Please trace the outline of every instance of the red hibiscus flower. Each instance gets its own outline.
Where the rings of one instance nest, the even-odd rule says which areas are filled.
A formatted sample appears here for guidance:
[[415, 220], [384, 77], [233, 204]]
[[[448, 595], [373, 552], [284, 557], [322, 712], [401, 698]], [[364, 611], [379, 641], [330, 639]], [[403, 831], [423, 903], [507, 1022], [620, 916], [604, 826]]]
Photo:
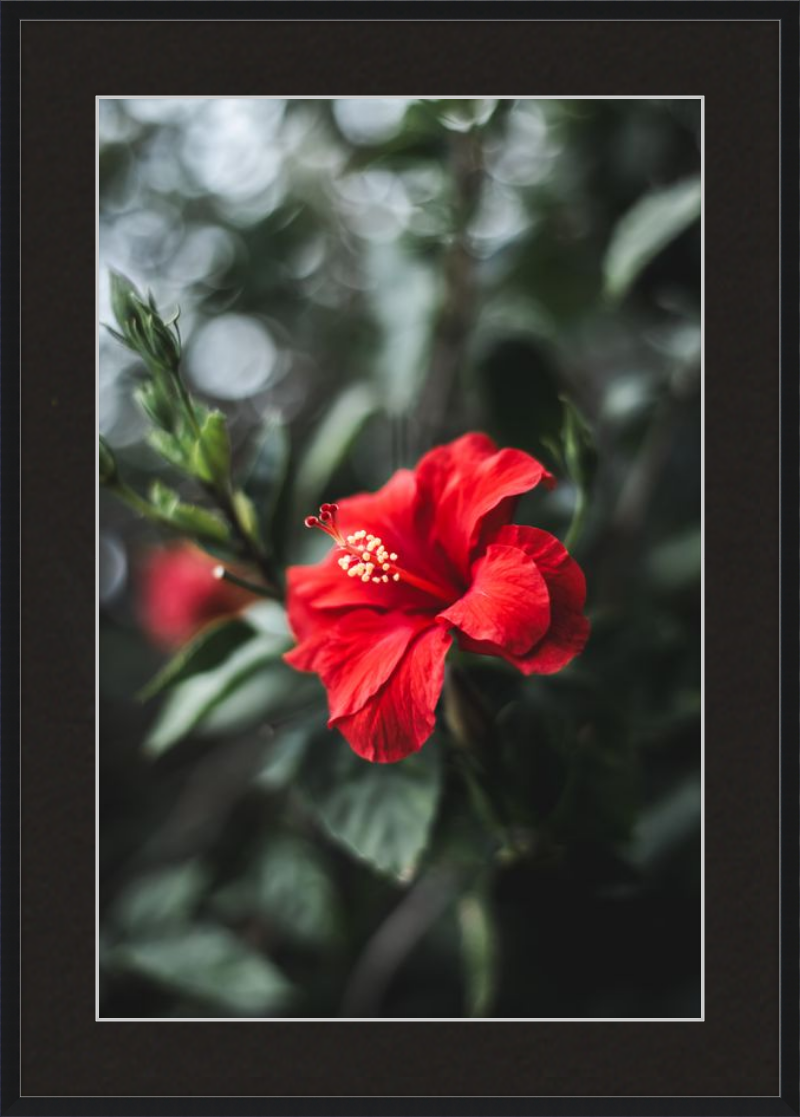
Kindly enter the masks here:
[[557, 672], [584, 649], [590, 625], [582, 613], [586, 593], [583, 573], [558, 540], [540, 529], [509, 524], [517, 497], [543, 481], [550, 488], [555, 480], [537, 460], [516, 449], [498, 449], [487, 436], [473, 433], [426, 453], [414, 471], [400, 470], [375, 494], [361, 494], [321, 507], [319, 517], [308, 517], [305, 524], [323, 529], [338, 544], [321, 563], [294, 567], [288, 569], [288, 616], [299, 645], [285, 656], [296, 669], [318, 673], [329, 694], [329, 727], [337, 727], [358, 754], [371, 761], [394, 762], [419, 749], [434, 729], [434, 711], [442, 688], [445, 656], [455, 635], [462, 649], [504, 658], [525, 674]]
[[153, 642], [166, 650], [172, 650], [180, 646], [213, 620], [235, 613], [255, 599], [252, 595], [232, 584], [214, 577], [217, 561], [187, 542], [152, 550], [147, 556], [141, 569], [139, 611], [142, 627]]

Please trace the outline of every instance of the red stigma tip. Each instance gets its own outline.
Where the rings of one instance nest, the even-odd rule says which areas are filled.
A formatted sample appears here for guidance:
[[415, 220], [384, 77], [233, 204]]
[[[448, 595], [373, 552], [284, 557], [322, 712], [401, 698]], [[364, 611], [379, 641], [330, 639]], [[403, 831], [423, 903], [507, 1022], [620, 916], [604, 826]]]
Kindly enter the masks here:
[[321, 510], [319, 518], [321, 522], [325, 523], [329, 523], [332, 519], [332, 515], [328, 510]]
[[319, 519], [315, 516], [307, 516], [304, 521], [305, 526], [309, 528], [319, 526]]

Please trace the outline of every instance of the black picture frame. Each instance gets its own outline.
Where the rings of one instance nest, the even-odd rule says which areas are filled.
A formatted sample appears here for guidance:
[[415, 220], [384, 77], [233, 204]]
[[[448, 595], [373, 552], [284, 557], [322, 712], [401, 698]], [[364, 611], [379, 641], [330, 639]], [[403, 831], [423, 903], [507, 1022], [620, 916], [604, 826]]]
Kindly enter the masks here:
[[[2, 164], [2, 718], [2, 1114], [176, 1113], [367, 1114], [640, 1113], [799, 1114], [798, 1034], [797, 479], [798, 7], [787, 3], [469, 4], [406, 5], [366, 3], [344, 19], [331, 3], [187, 5], [173, 3], [10, 3], [0, 9]], [[95, 1020], [94, 559], [95, 395], [95, 98], [105, 94], [179, 94], [196, 92], [258, 94], [702, 95], [705, 99], [706, 653], [706, 1018], [699, 1024], [381, 1023], [99, 1023]]]

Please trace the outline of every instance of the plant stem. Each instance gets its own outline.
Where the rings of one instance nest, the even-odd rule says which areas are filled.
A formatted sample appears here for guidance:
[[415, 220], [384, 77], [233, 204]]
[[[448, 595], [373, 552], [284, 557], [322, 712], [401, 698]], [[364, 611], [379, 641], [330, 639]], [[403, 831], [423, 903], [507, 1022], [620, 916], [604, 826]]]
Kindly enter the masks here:
[[270, 599], [273, 595], [270, 588], [259, 586], [243, 578], [238, 576], [220, 564], [214, 568], [213, 574], [216, 579], [225, 581], [256, 595]]

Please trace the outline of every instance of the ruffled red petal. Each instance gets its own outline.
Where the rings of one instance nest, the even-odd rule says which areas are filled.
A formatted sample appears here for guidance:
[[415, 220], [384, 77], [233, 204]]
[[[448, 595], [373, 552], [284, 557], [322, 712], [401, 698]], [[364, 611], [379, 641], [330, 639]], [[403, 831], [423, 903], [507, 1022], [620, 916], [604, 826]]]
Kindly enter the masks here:
[[473, 639], [502, 646], [508, 653], [523, 655], [542, 639], [550, 625], [550, 595], [544, 578], [533, 561], [518, 547], [492, 543], [472, 567], [472, 585], [464, 596], [440, 615]]
[[536, 565], [545, 580], [550, 597], [551, 623], [545, 635], [526, 655], [517, 654], [497, 643], [463, 637], [459, 642], [464, 649], [482, 654], [502, 656], [525, 674], [550, 674], [560, 670], [584, 649], [590, 630], [589, 620], [582, 613], [586, 596], [585, 578], [579, 566], [558, 539], [543, 530], [525, 526], [511, 525], [500, 528], [495, 537], [497, 543], [522, 549]]
[[498, 449], [491, 439], [482, 434], [471, 433], [445, 446], [436, 447], [423, 457], [417, 467], [417, 524], [424, 534], [439, 539], [452, 563], [462, 576], [467, 575], [484, 520], [492, 514], [491, 525], [493, 529], [513, 514], [514, 498], [543, 482], [553, 485], [554, 479], [541, 463], [526, 453], [515, 449]]
[[399, 612], [383, 613], [362, 607], [317, 627], [311, 636], [283, 657], [295, 669], [318, 673], [328, 692], [330, 719], [356, 713], [389, 679], [414, 638], [431, 624], [431, 618]]
[[430, 624], [412, 642], [390, 677], [376, 694], [371, 697], [357, 713], [331, 720], [358, 754], [370, 761], [385, 763], [399, 761], [420, 748], [432, 733], [435, 723], [435, 710], [443, 682], [445, 656], [453, 639], [442, 626]]

